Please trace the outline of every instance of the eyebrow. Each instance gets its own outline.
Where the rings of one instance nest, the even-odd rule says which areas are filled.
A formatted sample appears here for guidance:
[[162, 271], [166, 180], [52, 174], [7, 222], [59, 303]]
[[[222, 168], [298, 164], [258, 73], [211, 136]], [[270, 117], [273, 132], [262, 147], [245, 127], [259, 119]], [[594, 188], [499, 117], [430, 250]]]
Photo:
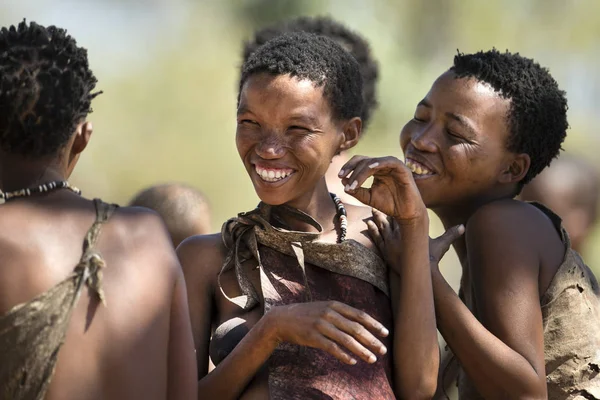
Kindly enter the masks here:
[[475, 136], [476, 132], [476, 130], [470, 121], [466, 118], [464, 116], [448, 112], [447, 111], [446, 116], [456, 121], [464, 127], [468, 132], [471, 136]]
[[293, 115], [288, 119], [291, 121], [296, 121], [302, 123], [303, 123], [314, 126], [320, 126], [319, 121], [316, 117], [309, 115]]
[[[465, 117], [461, 115], [449, 112], [446, 112], [445, 115], [449, 118], [456, 121], [466, 129], [471, 136], [476, 136], [476, 130], [470, 120]], [[431, 103], [425, 98], [418, 103], [417, 107], [422, 106], [428, 108], [432, 108]]]

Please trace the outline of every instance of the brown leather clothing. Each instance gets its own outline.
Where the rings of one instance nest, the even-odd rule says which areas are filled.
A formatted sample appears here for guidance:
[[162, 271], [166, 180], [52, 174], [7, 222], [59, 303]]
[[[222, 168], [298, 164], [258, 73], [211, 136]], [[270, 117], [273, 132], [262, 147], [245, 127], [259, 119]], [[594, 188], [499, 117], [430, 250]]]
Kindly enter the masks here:
[[[320, 234], [293, 231], [272, 226], [271, 221], [277, 222], [281, 212], [313, 225], [321, 233], [322, 227], [308, 215], [286, 206], [272, 207], [262, 203], [254, 211], [243, 213], [224, 224], [222, 234], [228, 253], [221, 273], [234, 269], [243, 295], [230, 300], [247, 311], [261, 304], [264, 314], [276, 306], [303, 302], [336, 300], [366, 312], [384, 325], [391, 331], [393, 326], [391, 305], [389, 296], [387, 267], [379, 256], [354, 240], [346, 240], [338, 244], [318, 242]], [[322, 350], [295, 345], [288, 343], [281, 343], [267, 362], [270, 399], [394, 399], [391, 382], [392, 359], [389, 355], [380, 357], [376, 363], [369, 364], [359, 360], [357, 366], [346, 365]], [[216, 364], [228, 355], [245, 334], [240, 328], [240, 322], [231, 320], [217, 327], [211, 343], [211, 357]], [[242, 263], [252, 258], [259, 264], [262, 300], [246, 275]], [[391, 335], [382, 341], [387, 348], [391, 348]]]

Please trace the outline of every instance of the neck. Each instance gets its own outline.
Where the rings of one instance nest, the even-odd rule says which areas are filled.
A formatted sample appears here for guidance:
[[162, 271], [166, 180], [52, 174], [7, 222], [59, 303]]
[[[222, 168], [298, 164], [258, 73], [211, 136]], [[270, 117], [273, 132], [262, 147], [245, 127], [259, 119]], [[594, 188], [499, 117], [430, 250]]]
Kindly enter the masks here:
[[0, 190], [7, 192], [33, 187], [47, 182], [65, 180], [66, 178], [64, 170], [56, 160], [42, 159], [38, 160], [34, 159], [27, 159], [23, 157], [2, 153], [0, 156]]
[[[309, 215], [319, 223], [323, 228], [324, 232], [335, 228], [335, 218], [337, 214], [336, 208], [329, 192], [324, 178], [322, 178], [313, 190], [300, 198], [285, 204], [297, 209]], [[316, 230], [313, 226], [288, 216], [283, 216], [284, 222], [288, 225], [290, 229], [298, 231], [310, 232]]]

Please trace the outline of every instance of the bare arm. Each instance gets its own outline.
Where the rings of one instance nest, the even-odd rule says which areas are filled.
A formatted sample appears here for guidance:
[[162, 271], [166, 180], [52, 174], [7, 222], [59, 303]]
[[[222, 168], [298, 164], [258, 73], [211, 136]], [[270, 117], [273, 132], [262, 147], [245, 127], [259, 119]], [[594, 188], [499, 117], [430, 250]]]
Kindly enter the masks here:
[[539, 257], [535, 246], [532, 242], [536, 229], [534, 225], [521, 210], [517, 210], [486, 206], [470, 219], [467, 227], [466, 238], [469, 264], [473, 282], [477, 307], [477, 318], [462, 302], [437, 269], [433, 269], [433, 286], [438, 325], [442, 334], [476, 388], [487, 399], [504, 398], [541, 399], [546, 397], [542, 320], [538, 289]]
[[384, 234], [389, 246], [395, 249], [393, 259], [387, 262], [393, 265], [390, 271], [390, 284], [394, 321], [393, 355], [394, 365], [395, 391], [398, 398], [432, 398], [431, 390], [423, 390], [423, 388], [435, 388], [439, 361], [439, 353], [437, 343], [437, 335], [428, 252], [428, 217], [414, 225], [397, 226], [385, 226], [388, 222], [383, 214], [374, 211], [374, 220], [379, 229], [369, 220], [369, 231], [384, 252], [382, 238], [377, 236], [378, 231], [387, 231], [388, 235]]
[[[356, 156], [345, 164], [340, 174], [343, 178], [342, 182], [347, 185], [347, 192], [362, 202], [380, 210], [394, 219], [392, 226], [386, 216], [374, 211], [375, 228], [372, 222], [368, 223], [370, 232], [381, 250], [383, 244], [381, 236], [376, 236], [379, 230], [389, 231], [390, 249], [394, 249], [392, 269], [390, 280], [394, 318], [394, 386], [396, 395], [400, 398], [431, 398], [436, 391], [439, 355], [431, 276], [429, 265], [429, 221], [426, 210], [410, 171], [401, 161], [393, 157], [371, 158]], [[372, 175], [374, 179], [371, 188], [362, 188], [363, 183]]]
[[197, 370], [194, 358], [193, 345], [186, 290], [183, 274], [178, 264], [177, 273], [177, 279], [175, 285], [171, 308], [169, 341], [168, 372], [168, 399], [174, 399], [189, 400], [197, 397]]

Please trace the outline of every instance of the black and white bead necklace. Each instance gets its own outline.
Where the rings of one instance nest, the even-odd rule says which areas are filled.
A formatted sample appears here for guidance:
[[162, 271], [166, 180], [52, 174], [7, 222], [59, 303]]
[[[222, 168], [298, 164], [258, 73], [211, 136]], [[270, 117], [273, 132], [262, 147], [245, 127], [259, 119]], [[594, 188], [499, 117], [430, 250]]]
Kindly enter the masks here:
[[81, 194], [81, 190], [73, 186], [67, 181], [55, 181], [43, 184], [35, 187], [8, 192], [4, 192], [0, 189], [0, 205], [11, 199], [15, 198], [24, 197], [28, 197], [37, 194], [49, 192], [61, 189], [66, 189], [71, 191], [79, 195]]
[[337, 214], [340, 224], [340, 233], [338, 237], [338, 243], [342, 242], [346, 239], [348, 223], [346, 210], [341, 200], [336, 194], [330, 193], [331, 196], [335, 204], [337, 210]]

